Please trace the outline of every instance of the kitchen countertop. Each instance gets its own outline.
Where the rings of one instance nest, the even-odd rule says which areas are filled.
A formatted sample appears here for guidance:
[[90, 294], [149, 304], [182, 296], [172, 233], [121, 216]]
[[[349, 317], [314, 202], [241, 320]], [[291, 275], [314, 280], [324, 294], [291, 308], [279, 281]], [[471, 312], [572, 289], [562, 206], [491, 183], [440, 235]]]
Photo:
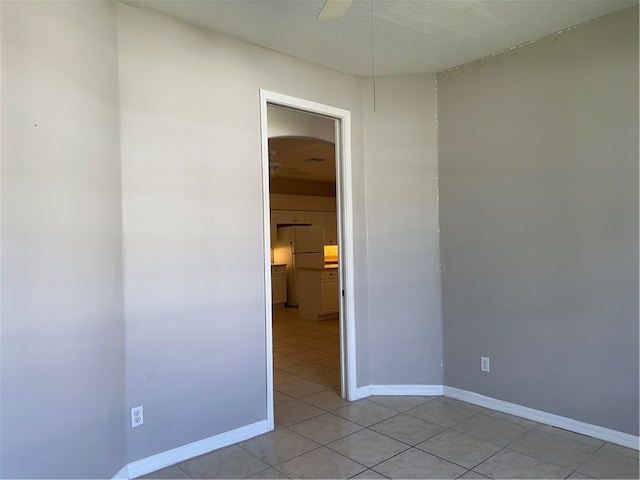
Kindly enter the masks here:
[[334, 264], [332, 263], [330, 264], [326, 264], [322, 267], [298, 267], [298, 269], [313, 270], [319, 270], [334, 269], [338, 269], [338, 264]]

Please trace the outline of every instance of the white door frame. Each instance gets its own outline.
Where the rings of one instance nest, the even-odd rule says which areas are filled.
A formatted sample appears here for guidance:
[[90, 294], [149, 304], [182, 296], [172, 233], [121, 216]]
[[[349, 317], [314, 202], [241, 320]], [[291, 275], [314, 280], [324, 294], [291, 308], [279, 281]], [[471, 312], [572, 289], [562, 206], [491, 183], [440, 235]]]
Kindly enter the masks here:
[[270, 247], [270, 214], [268, 137], [267, 108], [269, 104], [291, 108], [303, 112], [321, 115], [335, 120], [336, 156], [336, 188], [340, 281], [339, 287], [342, 294], [340, 301], [341, 375], [341, 389], [343, 397], [349, 400], [356, 400], [356, 358], [355, 335], [354, 282], [352, 175], [351, 170], [351, 126], [350, 111], [306, 100], [261, 89], [260, 96], [261, 139], [263, 194], [263, 236], [264, 254], [265, 316], [267, 399], [267, 421], [269, 430], [274, 429], [273, 383], [272, 318]]

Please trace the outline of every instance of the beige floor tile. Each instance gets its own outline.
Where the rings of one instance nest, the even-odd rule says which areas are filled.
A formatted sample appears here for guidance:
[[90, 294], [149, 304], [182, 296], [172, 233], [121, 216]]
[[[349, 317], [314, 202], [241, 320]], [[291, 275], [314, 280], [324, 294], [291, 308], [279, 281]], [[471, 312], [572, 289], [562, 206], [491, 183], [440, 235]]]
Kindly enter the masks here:
[[295, 432], [288, 429], [280, 429], [250, 439], [240, 443], [240, 446], [271, 466], [275, 465], [312, 450], [320, 446], [319, 444]]
[[445, 427], [404, 414], [400, 414], [371, 426], [370, 429], [383, 434], [412, 446], [417, 444], [443, 431]]
[[296, 478], [305, 479], [312, 478], [335, 479], [342, 479], [349, 478], [365, 470], [365, 467], [325, 447], [321, 447], [317, 449], [292, 459], [277, 466], [277, 469], [281, 471], [291, 478]]
[[508, 449], [504, 449], [473, 469], [482, 474], [495, 479], [564, 479], [572, 472], [559, 466], [544, 462]]
[[373, 470], [369, 469], [356, 475], [350, 478], [355, 479], [361, 479], [365, 480], [370, 479], [372, 480], [377, 479], [385, 479], [389, 477], [387, 477]]
[[267, 469], [248, 476], [244, 478], [251, 479], [289, 479], [286, 475], [279, 471], [273, 468]]
[[486, 415], [481, 413], [453, 427], [454, 430], [491, 443], [501, 446], [506, 446], [523, 436], [530, 430], [527, 427]]
[[510, 445], [510, 449], [538, 459], [542, 461], [552, 463], [573, 470], [589, 458], [597, 449], [597, 447], [552, 434], [547, 433], [537, 430], [533, 430]]
[[362, 429], [363, 427], [333, 414], [327, 413], [293, 425], [292, 424], [291, 429], [323, 445], [344, 437]]
[[156, 471], [146, 475], [136, 478], [143, 479], [192, 479], [189, 475], [177, 465], [173, 465]]
[[489, 409], [485, 409], [482, 413], [497, 418], [524, 426], [533, 429], [542, 425], [537, 422], [520, 417]]
[[366, 427], [390, 418], [393, 416], [398, 415], [398, 412], [389, 408], [369, 401], [365, 399], [357, 401], [333, 411], [335, 414]]
[[275, 389], [280, 392], [295, 398], [298, 398], [310, 395], [327, 389], [329, 387], [306, 379], [301, 379], [276, 385]]
[[636, 449], [627, 448], [616, 444], [607, 443], [600, 449], [603, 451], [607, 451], [625, 456], [636, 459], [639, 459], [639, 451]]
[[395, 455], [410, 448], [408, 445], [397, 441], [386, 436], [370, 430], [364, 429], [331, 443], [327, 445], [327, 447], [361, 464], [371, 467], [390, 458]]
[[483, 441], [452, 430], [447, 430], [417, 445], [417, 448], [460, 465], [466, 468], [472, 468], [496, 453], [501, 450], [502, 447]]
[[307, 378], [308, 376], [332, 371], [332, 368], [322, 366], [317, 364], [306, 361], [300, 364], [284, 368], [282, 369], [285, 371], [292, 374]]
[[538, 427], [539, 431], [556, 435], [576, 441], [588, 444], [597, 447], [601, 447], [605, 442], [601, 440], [559, 428], [548, 425], [542, 425]]
[[414, 416], [423, 420], [438, 424], [448, 428], [464, 421], [476, 415], [476, 411], [447, 403], [443, 402], [438, 399], [434, 399], [405, 412], [409, 415]]
[[339, 391], [339, 390], [329, 389], [307, 396], [301, 397], [300, 400], [327, 411], [333, 410], [349, 404], [350, 402], [341, 398]]
[[315, 349], [321, 347], [334, 346], [340, 344], [334, 340], [330, 340], [329, 337], [322, 337], [320, 338], [315, 338], [310, 341], [308, 337], [304, 342], [299, 343], [300, 346], [306, 347], [311, 349]]
[[274, 369], [274, 386], [276, 387], [284, 384], [290, 382], [299, 380], [303, 379], [301, 377], [279, 369]]
[[313, 362], [319, 365], [331, 368], [337, 369], [341, 368], [341, 361], [339, 356], [337, 355], [332, 355], [321, 359], [315, 360]]
[[275, 421], [284, 426], [289, 426], [314, 417], [324, 413], [324, 411], [310, 405], [296, 400], [283, 403], [274, 407]]
[[454, 406], [462, 408], [473, 411], [477, 413], [483, 412], [487, 409], [481, 406], [459, 400], [451, 397], [443, 396], [435, 396], [433, 400], [444, 405]]
[[588, 459], [585, 463], [578, 467], [576, 471], [596, 478], [619, 479], [635, 479], [640, 478], [639, 465], [638, 460], [605, 450], [597, 452]]
[[569, 480], [589, 480], [595, 478], [588, 475], [579, 473], [580, 472], [574, 472], [569, 476], [566, 478]]
[[288, 345], [280, 347], [274, 347], [273, 349], [274, 353], [277, 353], [286, 355], [290, 355], [299, 354], [308, 350], [307, 348], [299, 346], [300, 345]]
[[454, 479], [465, 473], [466, 469], [414, 448], [411, 448], [374, 467], [373, 470], [382, 474], [390, 478], [415, 479]]
[[329, 355], [340, 355], [340, 347], [339, 345], [336, 345], [332, 346], [320, 347], [317, 349], [328, 354]]
[[286, 368], [298, 365], [305, 363], [305, 361], [295, 357], [291, 355], [285, 355], [274, 359], [274, 367], [280, 369], [286, 369]]
[[274, 406], [283, 403], [293, 400], [293, 397], [291, 397], [275, 390], [274, 390], [273, 394], [274, 398]]
[[328, 353], [322, 350], [324, 348], [330, 348], [328, 347], [321, 347], [316, 349], [307, 349], [298, 353], [292, 354], [297, 358], [306, 361], [310, 361], [317, 360], [328, 357], [334, 353]]
[[205, 479], [224, 478], [242, 478], [266, 469], [270, 466], [269, 465], [247, 452], [237, 445], [233, 445], [189, 460], [179, 464], [180, 468], [190, 475], [193, 478]]
[[459, 477], [457, 477], [461, 480], [480, 480], [490, 478], [471, 470], [470, 470], [463, 475]]
[[429, 401], [433, 400], [433, 397], [425, 396], [401, 396], [392, 395], [388, 396], [374, 396], [368, 397], [368, 400], [393, 409], [399, 412], [405, 412], [420, 405], [424, 404]]

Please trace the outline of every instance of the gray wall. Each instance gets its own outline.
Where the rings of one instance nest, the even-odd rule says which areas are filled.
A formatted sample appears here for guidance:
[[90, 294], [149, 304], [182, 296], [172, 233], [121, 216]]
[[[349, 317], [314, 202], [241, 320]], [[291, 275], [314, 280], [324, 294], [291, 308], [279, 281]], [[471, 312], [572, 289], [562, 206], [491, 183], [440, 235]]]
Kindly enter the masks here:
[[[353, 180], [357, 285], [366, 282], [366, 257], [360, 80], [177, 21], [168, 17], [119, 4], [118, 40], [123, 184], [127, 374], [127, 407], [145, 404], [145, 425], [129, 432], [129, 462], [144, 457], [266, 419], [265, 303], [259, 89], [263, 88], [351, 110], [353, 126]], [[366, 286], [355, 293], [358, 328], [366, 324]]]
[[2, 53], [1, 182], [2, 200], [1, 223], [2, 260], [1, 359], [1, 476], [5, 478], [24, 477], [112, 477], [125, 463], [124, 342], [121, 285], [121, 232], [115, 8], [113, 3], [87, 2], [2, 2]]
[[369, 329], [370, 385], [442, 385], [442, 327], [438, 246], [437, 181], [436, 75], [419, 75], [376, 79], [376, 99], [374, 112], [372, 81], [363, 80], [363, 103], [365, 123], [365, 143], [367, 198], [367, 237], [369, 257]]
[[[511, 52], [439, 75], [440, 218], [443, 294], [445, 384], [631, 434], [638, 435], [638, 9], [634, 7], [561, 34], [556, 40], [546, 39]], [[479, 372], [480, 355], [491, 357], [491, 374]]]

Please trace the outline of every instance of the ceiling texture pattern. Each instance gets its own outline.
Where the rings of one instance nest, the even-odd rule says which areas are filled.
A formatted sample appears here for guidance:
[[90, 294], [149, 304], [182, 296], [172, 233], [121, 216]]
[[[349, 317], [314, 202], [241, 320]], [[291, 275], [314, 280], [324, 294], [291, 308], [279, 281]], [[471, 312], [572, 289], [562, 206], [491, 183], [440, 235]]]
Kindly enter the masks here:
[[124, 0], [131, 5], [163, 13], [201, 27], [216, 31], [232, 37], [342, 72], [366, 78], [373, 75], [373, 35], [375, 31], [375, 76], [407, 75], [440, 72], [588, 21], [597, 17], [639, 4], [637, 0], [354, 0], [343, 18], [325, 21], [318, 20], [317, 16], [324, 4], [324, 0]]

